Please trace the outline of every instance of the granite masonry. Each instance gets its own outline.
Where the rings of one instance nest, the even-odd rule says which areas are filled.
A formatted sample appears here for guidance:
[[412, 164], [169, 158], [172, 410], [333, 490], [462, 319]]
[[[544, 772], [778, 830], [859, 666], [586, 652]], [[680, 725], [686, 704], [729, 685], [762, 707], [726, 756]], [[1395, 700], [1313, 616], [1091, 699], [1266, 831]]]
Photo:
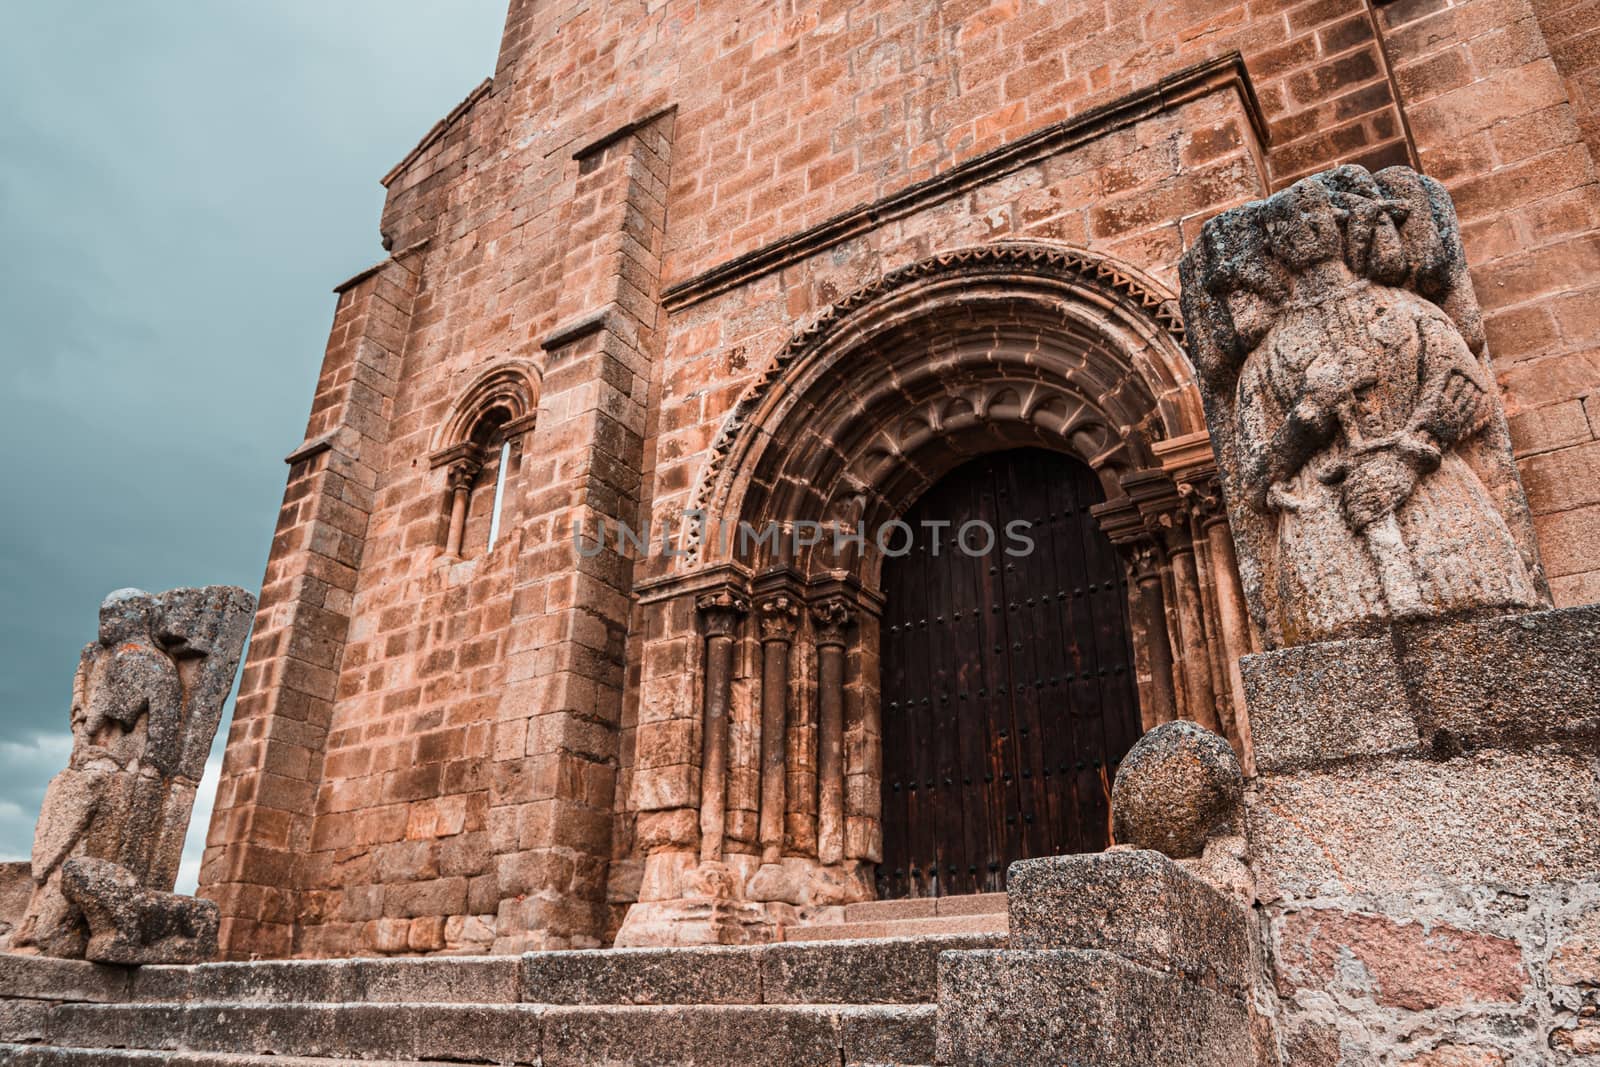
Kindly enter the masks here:
[[110, 593], [99, 608], [99, 639], [84, 648], [73, 684], [70, 719], [74, 741], [68, 766], [49, 783], [36, 827], [27, 904], [7, 943], [8, 950], [121, 964], [194, 962], [215, 956], [218, 915], [214, 902], [172, 894], [194, 801], [243, 649], [256, 598], [240, 588], [217, 586], [171, 590], [156, 596], [131, 588]]
[[[304, 439], [293, 448], [200, 876], [222, 962], [163, 968], [0, 956], [0, 1048], [17, 1063], [320, 1063], [332, 1059], [639, 1064], [1551, 1065], [1600, 1063], [1600, 591], [1600, 4], [1593, 0], [513, 0], [494, 70], [384, 178], [383, 260], [342, 285]], [[57, 953], [142, 961], [62, 914], [124, 930], [126, 877], [63, 851], [13, 941], [65, 936]], [[142, 686], [170, 706], [162, 631], [127, 601]], [[143, 914], [179, 939], [210, 936], [146, 901]]]

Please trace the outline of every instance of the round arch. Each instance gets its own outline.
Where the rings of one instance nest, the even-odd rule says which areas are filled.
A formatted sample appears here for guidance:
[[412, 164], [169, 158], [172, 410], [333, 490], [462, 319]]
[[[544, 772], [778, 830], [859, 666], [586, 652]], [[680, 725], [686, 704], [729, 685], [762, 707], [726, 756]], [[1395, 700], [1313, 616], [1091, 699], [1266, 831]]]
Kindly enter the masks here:
[[[1123, 496], [1122, 476], [1155, 465], [1152, 443], [1204, 430], [1203, 412], [1186, 355], [1176, 299], [1133, 268], [1083, 250], [1050, 244], [1011, 242], [959, 250], [902, 267], [840, 301], [785, 345], [762, 378], [743, 396], [718, 438], [692, 504], [716, 530], [810, 522], [874, 525], [895, 517], [943, 474], [975, 454], [1032, 445], [1073, 454], [1096, 470], [1109, 500]], [[874, 552], [847, 559], [783, 559], [802, 573], [844, 567], [869, 587], [876, 583]], [[723, 536], [691, 540], [689, 563], [711, 563], [738, 552], [739, 539]]]

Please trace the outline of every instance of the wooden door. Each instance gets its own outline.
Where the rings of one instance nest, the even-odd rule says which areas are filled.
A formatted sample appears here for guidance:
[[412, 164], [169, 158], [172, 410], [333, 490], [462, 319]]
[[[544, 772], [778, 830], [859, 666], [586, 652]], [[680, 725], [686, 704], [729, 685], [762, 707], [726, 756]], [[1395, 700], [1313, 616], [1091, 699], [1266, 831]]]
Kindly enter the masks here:
[[[965, 463], [934, 486], [902, 518], [917, 533], [909, 553], [884, 561], [885, 616], [881, 634], [884, 858], [878, 869], [879, 897], [933, 896], [1003, 890], [1007, 865], [1016, 859], [1103, 849], [1109, 842], [1109, 793], [1116, 766], [1140, 732], [1123, 570], [1113, 547], [1088, 512], [1104, 496], [1091, 469], [1068, 456], [1026, 448]], [[997, 532], [995, 548], [987, 555], [970, 555], [957, 543], [961, 526], [978, 519]], [[1007, 524], [1027, 522], [1030, 552], [1008, 555]], [[970, 530], [966, 547], [979, 552], [985, 540]], [[924, 523], [947, 523], [933, 539]], [[886, 537], [885, 544], [896, 550], [905, 538]]]

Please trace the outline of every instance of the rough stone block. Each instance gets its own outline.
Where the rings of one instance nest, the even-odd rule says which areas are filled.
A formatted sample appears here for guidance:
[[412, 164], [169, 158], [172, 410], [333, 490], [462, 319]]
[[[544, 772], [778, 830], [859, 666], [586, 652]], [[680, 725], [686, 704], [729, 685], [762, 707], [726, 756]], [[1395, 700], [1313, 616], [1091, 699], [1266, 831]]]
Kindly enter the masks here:
[[1451, 735], [1440, 744], [1474, 746], [1600, 740], [1600, 605], [1433, 626], [1406, 627], [1398, 631], [1401, 665], [1418, 703], [1417, 720], [1425, 744], [1432, 749], [1441, 731]]
[[1263, 774], [1318, 767], [1353, 759], [1403, 754], [1446, 755], [1464, 748], [1513, 747], [1555, 743], [1582, 749], [1600, 739], [1600, 605], [1502, 616], [1484, 620], [1398, 624], [1385, 636], [1310, 644], [1244, 657], [1240, 661], [1250, 712], [1256, 766]]
[[1486, 752], [1440, 761], [1394, 758], [1291, 775], [1262, 776], [1246, 802], [1259, 897], [1267, 901], [1347, 894], [1354, 886], [1367, 893], [1407, 892], [1420, 888], [1492, 883], [1508, 889], [1590, 877], [1600, 866], [1600, 787], [1593, 759], [1530, 750], [1522, 753]]
[[871, 1011], [847, 1011], [840, 1014], [840, 1037], [845, 1067], [889, 1064], [902, 1065], [935, 1063], [936, 1027], [936, 1007], [931, 1004], [907, 1004]]
[[840, 1061], [838, 1009], [809, 1007], [713, 1006], [687, 1010], [673, 1006], [631, 1007], [548, 1007], [544, 1016], [543, 1067], [626, 1067], [645, 1062], [655, 1067], [742, 1067], [753, 1064], [781, 1064], [785, 1067], [837, 1067]]
[[[0, 1000], [0, 1041], [17, 1042], [37, 1042], [46, 1040], [48, 1036], [48, 1022], [53, 1007], [49, 1002], [37, 1000]], [[0, 1053], [0, 1062], [6, 1062], [4, 1055]]]
[[1063, 1064], [1091, 1064], [1095, 1067], [1149, 1067], [1154, 1064], [1182, 1064], [1186, 1067], [1238, 1067], [1251, 1062], [1250, 1021], [1243, 1001], [1101, 951], [1041, 950], [978, 950], [947, 953], [941, 958], [937, 1026], [937, 1062], [952, 1067], [1059, 1067]]
[[184, 1037], [185, 1009], [179, 1005], [62, 1004], [54, 1009], [48, 1021], [48, 1039], [51, 1044], [89, 1048], [130, 1048], [154, 1050], [176, 1049], [182, 1045]]
[[[408, 1013], [394, 1012], [387, 1026], [368, 1030], [351, 1018], [338, 1019], [322, 1005], [265, 1004], [245, 1007], [202, 1002], [182, 1008], [177, 1024], [182, 1028], [178, 1043], [155, 1047], [182, 1047], [190, 1050], [223, 1053], [320, 1056], [337, 1047], [365, 1050], [368, 1055], [393, 1058], [402, 1055], [411, 1026]], [[152, 1047], [138, 1042], [129, 1047]]]
[[966, 934], [857, 941], [778, 943], [760, 948], [762, 1000], [766, 1003], [916, 1004], [933, 1002], [937, 989], [937, 961], [941, 951], [998, 946], [1005, 937], [991, 934]]
[[[1297, 987], [1346, 992], [1353, 997], [1371, 996], [1378, 1005], [1416, 1011], [1476, 1004], [1516, 1004], [1522, 1000], [1529, 981], [1520, 946], [1513, 940], [1439, 923], [1399, 922], [1382, 915], [1329, 908], [1292, 910], [1274, 924], [1274, 944], [1280, 985], [1287, 996]], [[1351, 988], [1350, 975], [1358, 975]]]
[[222, 963], [193, 966], [146, 966], [133, 971], [131, 998], [139, 1002], [223, 1001], [250, 1004], [293, 1002], [333, 1002], [359, 998], [352, 995], [353, 961], [276, 960], [245, 963]]
[[1140, 850], [1043, 858], [1014, 863], [1008, 874], [1011, 948], [1097, 950], [1210, 987], [1241, 993], [1250, 982], [1250, 933], [1245, 910], [1159, 852]]
[[370, 1002], [414, 1002], [496, 1004], [514, 1003], [519, 1000], [521, 966], [517, 959], [502, 957], [443, 957], [430, 959], [354, 960], [349, 962], [350, 978], [345, 987], [346, 999]]
[[128, 968], [77, 961], [0, 953], [0, 998], [25, 998], [56, 1001], [109, 1002], [121, 1000], [127, 995], [131, 976], [136, 972]]
[[668, 1005], [677, 1004], [758, 1004], [761, 997], [761, 969], [755, 950], [746, 947], [702, 947], [698, 948], [634, 948], [593, 951], [529, 953], [521, 958], [521, 999], [526, 1002], [556, 1004]]
[[1409, 711], [1405, 689], [1389, 638], [1363, 638], [1310, 644], [1242, 657], [1240, 665], [1247, 696], [1256, 767], [1263, 773], [1349, 758], [1415, 750], [1418, 736]]

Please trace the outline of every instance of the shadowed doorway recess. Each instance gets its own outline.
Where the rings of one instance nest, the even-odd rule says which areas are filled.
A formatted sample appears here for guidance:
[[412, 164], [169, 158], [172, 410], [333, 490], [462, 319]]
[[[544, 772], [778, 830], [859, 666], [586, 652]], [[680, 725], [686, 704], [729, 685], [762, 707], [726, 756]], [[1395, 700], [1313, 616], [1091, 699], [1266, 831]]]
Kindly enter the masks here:
[[[1109, 842], [1109, 788], [1117, 763], [1141, 733], [1123, 565], [1088, 510], [1105, 497], [1091, 468], [1071, 457], [1040, 449], [1019, 449], [984, 456], [958, 467], [925, 492], [902, 518], [917, 533], [909, 553], [885, 559], [882, 661], [884, 854], [876, 882], [880, 898], [948, 895], [1002, 890], [1007, 866], [1019, 858], [1102, 850]], [[993, 551], [978, 555], [988, 538], [974, 525], [962, 543], [962, 526], [975, 521], [995, 531]]]

